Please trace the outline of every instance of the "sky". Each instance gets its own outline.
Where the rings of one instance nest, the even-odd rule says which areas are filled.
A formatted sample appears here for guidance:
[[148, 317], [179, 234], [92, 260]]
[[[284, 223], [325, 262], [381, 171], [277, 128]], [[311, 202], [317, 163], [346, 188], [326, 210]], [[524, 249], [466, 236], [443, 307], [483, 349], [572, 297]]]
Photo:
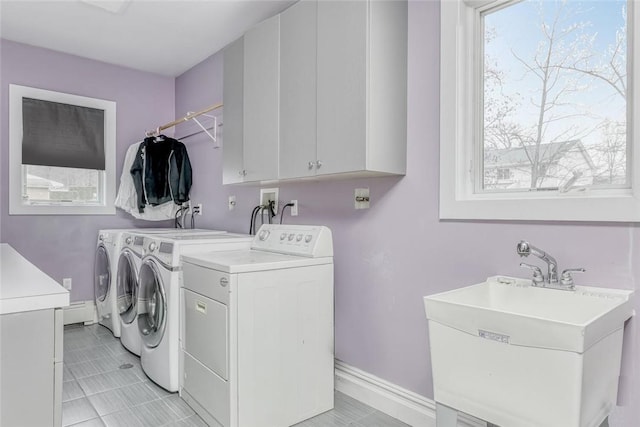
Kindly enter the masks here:
[[[504, 76], [503, 92], [512, 96], [519, 102], [513, 103], [518, 106], [513, 115], [514, 119], [522, 124], [533, 126], [537, 121], [539, 108], [534, 105], [540, 98], [540, 80], [534, 77], [514, 56], [514, 52], [525, 61], [531, 64], [535, 57], [536, 49], [543, 38], [541, 31], [541, 14], [549, 24], [556, 14], [557, 7], [562, 3], [556, 0], [526, 0], [495, 11], [490, 11], [484, 15], [485, 28], [496, 35], [490, 42], [485, 44], [485, 54], [494, 59]], [[598, 132], [589, 132], [606, 117], [615, 120], [624, 120], [626, 115], [626, 105], [624, 99], [618, 95], [605, 83], [587, 77], [578, 72], [574, 77], [579, 77], [580, 91], [561, 99], [572, 105], [554, 112], [571, 113], [580, 112], [581, 116], [556, 123], [548, 129], [547, 139], [551, 139], [567, 126], [579, 126], [584, 129], [581, 135], [584, 145], [599, 143], [602, 137]], [[626, 2], [615, 0], [585, 1], [568, 0], [565, 5], [565, 12], [560, 26], [564, 28], [574, 24], [584, 24], [584, 33], [595, 36], [593, 45], [597, 56], [602, 55], [615, 40], [617, 30], [622, 26]], [[563, 80], [556, 88], [560, 87], [569, 80]], [[590, 117], [583, 114], [587, 110]], [[573, 35], [566, 39], [571, 41]]]

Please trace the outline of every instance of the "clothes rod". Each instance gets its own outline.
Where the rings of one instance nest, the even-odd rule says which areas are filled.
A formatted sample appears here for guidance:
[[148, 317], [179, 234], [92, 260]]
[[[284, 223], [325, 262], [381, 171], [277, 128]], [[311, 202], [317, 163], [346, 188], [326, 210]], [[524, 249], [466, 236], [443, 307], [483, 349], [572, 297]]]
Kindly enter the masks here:
[[202, 110], [193, 113], [189, 113], [184, 117], [175, 120], [169, 123], [160, 126], [154, 130], [146, 132], [146, 136], [156, 136], [160, 134], [160, 132], [167, 129], [190, 120], [194, 118], [209, 112], [223, 107], [223, 103], [219, 103], [210, 106]]

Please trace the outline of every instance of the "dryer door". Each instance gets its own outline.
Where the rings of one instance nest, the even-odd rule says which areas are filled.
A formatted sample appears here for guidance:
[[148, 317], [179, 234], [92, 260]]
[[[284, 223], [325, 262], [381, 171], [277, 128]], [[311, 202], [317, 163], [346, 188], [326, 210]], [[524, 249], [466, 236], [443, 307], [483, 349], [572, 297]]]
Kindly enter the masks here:
[[135, 319], [137, 311], [137, 303], [138, 285], [135, 264], [133, 257], [135, 256], [131, 251], [124, 249], [119, 258], [117, 272], [117, 304], [121, 319], [124, 323], [129, 324]]
[[105, 247], [101, 244], [96, 249], [94, 269], [94, 289], [96, 302], [104, 302], [108, 294], [111, 280], [111, 271], [108, 253]]
[[140, 269], [139, 284], [138, 328], [141, 334], [143, 342], [148, 347], [153, 348], [160, 344], [165, 331], [167, 316], [167, 300], [165, 291], [162, 280], [155, 262], [151, 259], [146, 259], [143, 263]]

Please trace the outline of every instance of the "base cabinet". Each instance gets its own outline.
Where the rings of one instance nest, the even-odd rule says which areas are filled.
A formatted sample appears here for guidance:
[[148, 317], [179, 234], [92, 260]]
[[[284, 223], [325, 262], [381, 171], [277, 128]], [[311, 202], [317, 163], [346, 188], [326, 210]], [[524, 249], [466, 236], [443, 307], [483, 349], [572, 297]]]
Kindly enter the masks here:
[[48, 309], [0, 315], [0, 391], [0, 426], [40, 427], [47, 426], [61, 427], [62, 373], [62, 364], [63, 316], [62, 309]]

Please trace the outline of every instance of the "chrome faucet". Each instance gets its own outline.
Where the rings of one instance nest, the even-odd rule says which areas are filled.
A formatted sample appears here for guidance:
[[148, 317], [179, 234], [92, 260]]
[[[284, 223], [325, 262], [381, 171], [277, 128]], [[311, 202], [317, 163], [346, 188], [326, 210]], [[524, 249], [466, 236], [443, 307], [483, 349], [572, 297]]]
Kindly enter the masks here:
[[525, 241], [520, 241], [517, 245], [517, 253], [522, 257], [526, 257], [532, 254], [547, 263], [548, 269], [546, 278], [539, 267], [522, 262], [519, 266], [527, 268], [533, 271], [533, 285], [536, 286], [564, 290], [575, 290], [575, 285], [571, 273], [580, 272], [586, 272], [584, 268], [567, 269], [562, 272], [561, 279], [558, 281], [557, 263], [554, 257]]
[[543, 251], [537, 248], [526, 241], [520, 241], [517, 246], [517, 253], [522, 257], [526, 257], [531, 254], [541, 259], [547, 263], [548, 268], [548, 272], [546, 277], [544, 281], [549, 284], [558, 284], [557, 263], [555, 258]]

